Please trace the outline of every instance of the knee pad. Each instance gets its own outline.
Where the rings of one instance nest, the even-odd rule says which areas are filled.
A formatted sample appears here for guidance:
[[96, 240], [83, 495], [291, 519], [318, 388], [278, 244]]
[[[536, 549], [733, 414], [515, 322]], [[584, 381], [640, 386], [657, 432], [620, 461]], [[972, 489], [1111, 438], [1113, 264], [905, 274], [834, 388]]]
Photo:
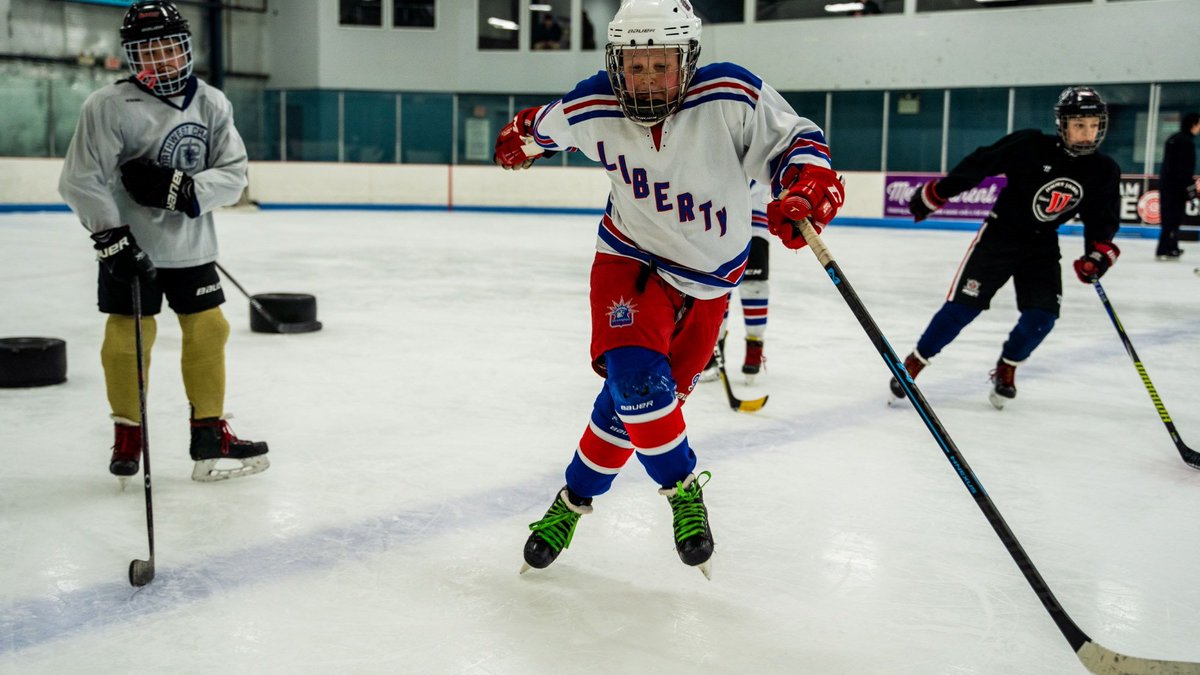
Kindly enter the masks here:
[[1058, 317], [1055, 313], [1042, 309], [1031, 309], [1022, 312], [1018, 320], [1018, 328], [1038, 334], [1044, 334], [1049, 332], [1053, 327]]
[[616, 412], [620, 415], [630, 415], [641, 414], [661, 408], [674, 399], [676, 388], [666, 356], [644, 347], [622, 347], [608, 351], [605, 355], [608, 376], [606, 384], [615, 404]]
[[226, 343], [231, 329], [219, 306], [193, 314], [180, 314], [178, 318], [182, 333], [183, 343], [202, 348], [223, 348]]
[[769, 293], [769, 285], [767, 281], [748, 280], [744, 280], [738, 287], [738, 293], [743, 302], [748, 299], [760, 300], [768, 297]]

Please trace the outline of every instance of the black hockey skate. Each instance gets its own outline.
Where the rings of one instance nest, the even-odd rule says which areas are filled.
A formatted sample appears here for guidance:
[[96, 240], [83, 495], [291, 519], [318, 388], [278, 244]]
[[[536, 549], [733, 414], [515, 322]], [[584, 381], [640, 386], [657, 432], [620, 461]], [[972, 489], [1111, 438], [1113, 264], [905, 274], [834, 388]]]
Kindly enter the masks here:
[[126, 486], [130, 477], [135, 475], [139, 472], [141, 453], [141, 428], [139, 424], [128, 419], [114, 416], [114, 434], [115, 438], [109, 465], [110, 473], [119, 479], [123, 490]]
[[746, 377], [746, 383], [750, 385], [763, 368], [765, 363], [765, 358], [763, 354], [764, 343], [762, 339], [748, 336], [746, 340], [745, 356], [742, 368], [742, 372]]
[[[242, 440], [233, 435], [225, 418], [205, 418], [191, 420], [191, 433], [190, 456], [195, 462], [192, 475], [193, 481], [212, 482], [259, 473], [266, 470], [269, 466], [267, 443]], [[239, 462], [240, 466], [228, 468], [217, 467], [222, 460], [231, 460]]]
[[569, 547], [580, 516], [592, 513], [592, 498], [580, 497], [564, 486], [543, 518], [528, 527], [532, 531], [526, 542], [523, 553], [525, 562], [520, 571], [521, 575], [530, 569], [544, 569], [554, 562], [563, 549]]
[[989, 394], [989, 399], [992, 405], [998, 409], [1003, 409], [1006, 403], [1015, 398], [1016, 394], [1015, 379], [1016, 364], [1001, 358], [997, 363], [995, 369], [989, 374], [993, 387]]
[[703, 501], [702, 489], [712, 476], [705, 470], [698, 475], [690, 474], [674, 486], [659, 489], [659, 493], [667, 498], [673, 512], [673, 527], [676, 550], [682, 562], [687, 565], [699, 568], [706, 577], [711, 579], [711, 557], [713, 553], [714, 543], [708, 520], [708, 514]]
[[[915, 379], [917, 376], [929, 362], [921, 356], [914, 350], [904, 359], [904, 367], [910, 379]], [[891, 393], [893, 398], [888, 404], [907, 398], [906, 393], [900, 382], [893, 376], [889, 384]]]

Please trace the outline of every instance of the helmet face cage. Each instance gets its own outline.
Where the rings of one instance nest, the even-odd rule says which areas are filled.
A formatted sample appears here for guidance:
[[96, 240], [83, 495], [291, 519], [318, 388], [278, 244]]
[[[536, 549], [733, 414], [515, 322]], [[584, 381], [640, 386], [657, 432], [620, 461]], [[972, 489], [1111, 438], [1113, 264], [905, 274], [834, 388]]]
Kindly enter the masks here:
[[[1055, 107], [1056, 123], [1058, 134], [1068, 152], [1074, 155], [1085, 155], [1095, 153], [1106, 136], [1109, 116], [1107, 105], [1097, 92], [1089, 87], [1069, 87], [1061, 93]], [[1070, 119], [1098, 117], [1099, 125], [1095, 139], [1090, 142], [1072, 142], [1067, 134]]]
[[700, 49], [699, 41], [692, 39], [685, 44], [643, 45], [626, 45], [610, 43], [606, 46], [606, 67], [611, 85], [625, 116], [636, 123], [645, 126], [654, 126], [678, 110], [696, 70]]
[[177, 94], [184, 88], [193, 71], [193, 64], [190, 35], [187, 32], [133, 41], [123, 43], [129, 67], [135, 78], [157, 95], [166, 96]]

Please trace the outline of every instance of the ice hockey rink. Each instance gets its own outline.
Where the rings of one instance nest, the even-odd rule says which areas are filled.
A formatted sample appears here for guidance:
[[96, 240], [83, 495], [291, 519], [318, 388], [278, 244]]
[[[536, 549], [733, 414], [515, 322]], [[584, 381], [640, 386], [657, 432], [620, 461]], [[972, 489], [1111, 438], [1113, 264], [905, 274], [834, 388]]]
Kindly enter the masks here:
[[[95, 269], [90, 241], [70, 213], [0, 215], [0, 336], [48, 335], [68, 342], [69, 382], [53, 387], [0, 390], [0, 673], [351, 673], [1079, 673], [1083, 668], [910, 404], [887, 407], [887, 368], [811, 253], [773, 248], [767, 372], [752, 389], [733, 376], [739, 394], [771, 396], [756, 415], [731, 412], [719, 384], [702, 384], [684, 407], [692, 443], [711, 478], [705, 492], [717, 545], [711, 581], [679, 562], [672, 546], [669, 507], [634, 460], [580, 524], [571, 547], [548, 570], [519, 575], [522, 543], [553, 498], [601, 382], [588, 367], [587, 287], [596, 217], [411, 211], [233, 211], [217, 214], [223, 264], [250, 292], [307, 292], [317, 296], [323, 331], [298, 336], [251, 333], [246, 299], [228, 282], [228, 409], [238, 436], [270, 442], [270, 471], [212, 485], [191, 482], [178, 327], [170, 311], [160, 317], [148, 400], [158, 578], [137, 590], [125, 578], [129, 561], [147, 556], [143, 489], [134, 481], [124, 493], [106, 470], [112, 435], [98, 355], [104, 319], [95, 310]], [[1062, 317], [1051, 336], [1017, 374], [1018, 398], [1001, 412], [987, 403], [987, 378], [1016, 315], [1011, 286], [917, 380], [929, 402], [1068, 614], [1097, 642], [1115, 651], [1148, 658], [1200, 661], [1200, 474], [1181, 460], [1095, 292], [1066, 272]], [[1124, 238], [1120, 261], [1102, 282], [1183, 440], [1200, 449], [1200, 277], [1200, 249], [1190, 248], [1182, 263], [1155, 263], [1153, 240]], [[837, 227], [824, 240], [895, 349], [906, 354], [942, 299], [973, 233]], [[743, 331], [735, 301], [728, 357], [737, 371]], [[1064, 258], [1080, 255], [1082, 238], [1063, 236]]]

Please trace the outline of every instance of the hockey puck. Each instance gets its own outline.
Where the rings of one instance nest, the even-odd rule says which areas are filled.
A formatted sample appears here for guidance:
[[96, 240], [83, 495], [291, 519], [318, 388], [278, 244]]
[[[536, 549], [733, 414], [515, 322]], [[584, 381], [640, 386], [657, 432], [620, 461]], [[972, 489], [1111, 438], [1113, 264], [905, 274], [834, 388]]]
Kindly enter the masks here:
[[253, 332], [266, 333], [295, 333], [312, 332], [322, 329], [322, 324], [317, 319], [317, 304], [314, 295], [297, 293], [266, 293], [253, 295], [250, 307], [250, 327]]
[[58, 384], [66, 381], [67, 363], [65, 341], [56, 338], [34, 337], [0, 338], [0, 388], [12, 388], [35, 387]]

